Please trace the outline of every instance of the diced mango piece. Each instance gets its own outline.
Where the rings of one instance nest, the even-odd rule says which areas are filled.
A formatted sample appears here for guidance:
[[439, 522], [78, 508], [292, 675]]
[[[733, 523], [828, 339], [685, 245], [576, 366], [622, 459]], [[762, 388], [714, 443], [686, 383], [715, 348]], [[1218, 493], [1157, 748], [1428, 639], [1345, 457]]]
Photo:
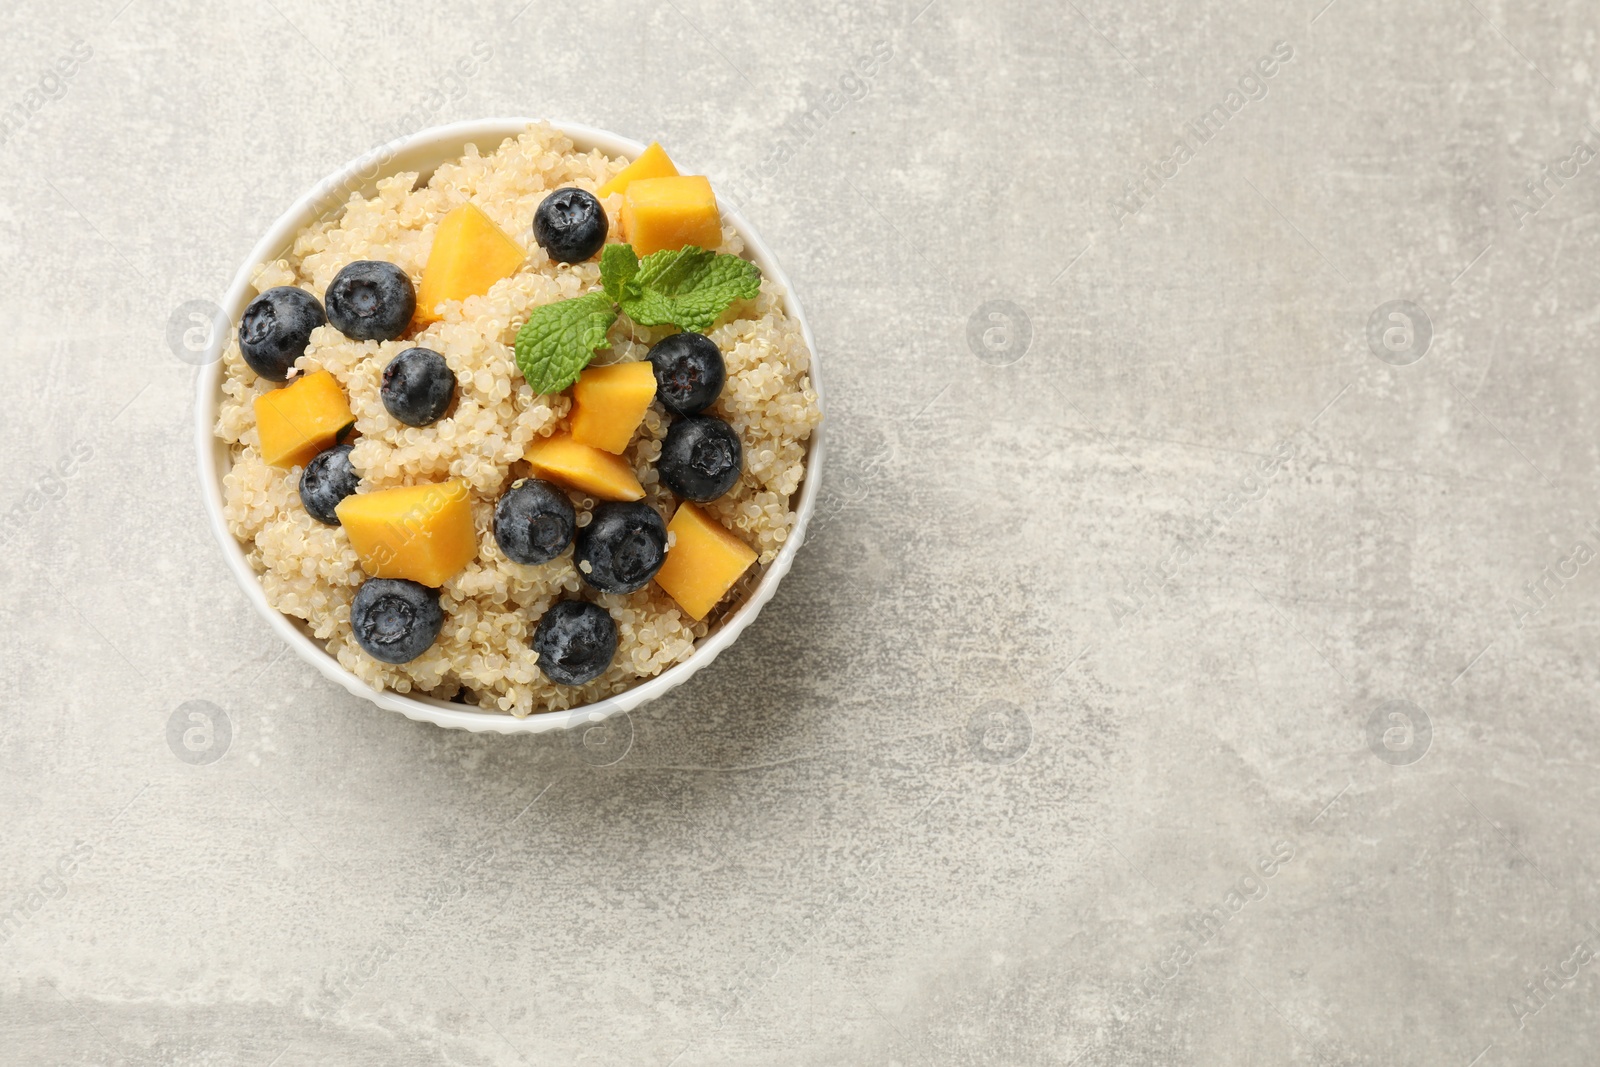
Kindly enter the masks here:
[[601, 366], [592, 366], [584, 370], [572, 387], [571, 437], [574, 441], [620, 455], [626, 450], [655, 395], [656, 380], [650, 361], [637, 361]]
[[452, 479], [442, 483], [425, 484], [354, 494], [343, 499], [334, 509], [359, 557], [363, 570], [373, 577], [409, 579], [431, 587], [439, 587], [476, 556], [477, 542], [469, 493], [465, 481]]
[[550, 479], [604, 500], [631, 501], [642, 499], [645, 494], [630, 464], [619, 456], [576, 441], [570, 434], [560, 433], [547, 438], [536, 438], [530, 445], [525, 455], [536, 476]]
[[320, 370], [297, 378], [289, 384], [258, 396], [253, 403], [262, 458], [268, 464], [286, 468], [305, 464], [319, 452], [333, 444], [354, 421], [348, 402], [338, 382], [329, 371]]
[[621, 219], [622, 233], [641, 257], [657, 251], [677, 249], [689, 245], [713, 250], [722, 244], [721, 221], [716, 199], [709, 182], [703, 175], [636, 179], [625, 190]]
[[684, 502], [667, 525], [672, 544], [654, 580], [694, 619], [701, 620], [710, 612], [757, 558], [757, 554], [735, 535], [693, 503]]
[[495, 282], [514, 273], [527, 258], [524, 249], [500, 228], [476, 205], [468, 203], [449, 211], [439, 222], [417, 294], [416, 322], [425, 323], [439, 321], [438, 304], [486, 293]]
[[678, 170], [658, 142], [652, 142], [641, 155], [629, 164], [618, 174], [599, 188], [598, 196], [603, 198], [613, 193], [624, 192], [633, 181], [640, 179], [678, 176]]

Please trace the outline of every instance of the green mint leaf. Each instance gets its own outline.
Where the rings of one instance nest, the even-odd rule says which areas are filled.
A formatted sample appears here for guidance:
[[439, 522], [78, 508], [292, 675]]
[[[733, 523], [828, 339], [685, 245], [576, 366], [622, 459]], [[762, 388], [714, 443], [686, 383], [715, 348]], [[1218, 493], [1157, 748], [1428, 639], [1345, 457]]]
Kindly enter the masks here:
[[600, 269], [603, 289], [619, 304], [630, 289], [636, 289], [637, 285], [630, 285], [639, 271], [639, 260], [630, 244], [606, 244], [602, 253]]
[[735, 300], [753, 298], [759, 293], [760, 273], [755, 265], [735, 255], [710, 252], [691, 245], [682, 249], [652, 253], [639, 263], [638, 271], [620, 288], [619, 304], [632, 320], [642, 325], [674, 325], [685, 331], [706, 332]]
[[516, 336], [514, 347], [517, 365], [531, 388], [541, 394], [558, 393], [570, 386], [592, 359], [596, 348], [607, 347], [606, 332], [617, 316], [613, 301], [605, 291], [595, 291], [579, 297], [536, 307]]

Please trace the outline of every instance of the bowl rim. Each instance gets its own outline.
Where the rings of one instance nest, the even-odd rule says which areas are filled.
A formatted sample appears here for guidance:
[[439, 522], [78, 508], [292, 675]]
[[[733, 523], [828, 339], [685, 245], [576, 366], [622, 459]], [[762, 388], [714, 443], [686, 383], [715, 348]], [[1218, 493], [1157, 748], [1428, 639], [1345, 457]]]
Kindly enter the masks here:
[[[791, 534], [743, 603], [684, 660], [623, 692], [564, 711], [538, 712], [522, 717], [425, 696], [373, 689], [342, 665], [294, 619], [270, 606], [258, 576], [223, 518], [222, 477], [232, 464], [229, 446], [213, 434], [221, 403], [222, 354], [241, 312], [256, 291], [251, 280], [259, 267], [285, 252], [298, 232], [312, 221], [344, 206], [352, 192], [368, 191], [383, 177], [415, 168], [402, 164], [434, 159], [433, 167], [461, 155], [469, 143], [485, 154], [540, 122], [566, 135], [580, 152], [597, 149], [632, 160], [645, 150], [644, 143], [590, 126], [551, 120], [502, 116], [454, 123], [422, 129], [371, 149], [322, 178], [285, 210], [256, 243], [234, 277], [221, 305], [198, 377], [195, 420], [198, 472], [209, 525], [235, 578], [256, 611], [299, 657], [352, 694], [412, 719], [474, 732], [537, 733], [589, 725], [637, 708], [676, 687], [715, 660], [752, 623], [790, 569], [803, 541], [819, 495], [824, 433], [819, 424], [808, 442], [804, 480], [791, 504], [798, 517]], [[722, 217], [742, 235], [748, 256], [783, 290], [785, 313], [798, 324], [811, 355], [810, 379], [820, 407], [823, 403], [815, 339], [791, 283], [767, 245], [739, 213], [719, 200]]]

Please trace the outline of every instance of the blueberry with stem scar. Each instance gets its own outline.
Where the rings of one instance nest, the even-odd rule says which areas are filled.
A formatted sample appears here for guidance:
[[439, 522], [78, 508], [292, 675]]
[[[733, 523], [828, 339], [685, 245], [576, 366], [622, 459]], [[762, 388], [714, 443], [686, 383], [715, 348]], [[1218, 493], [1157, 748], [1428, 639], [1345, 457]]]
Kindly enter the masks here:
[[442, 628], [443, 618], [437, 591], [410, 580], [371, 578], [360, 587], [351, 605], [350, 618], [353, 636], [362, 649], [381, 662], [399, 664], [414, 660], [432, 646]]
[[574, 562], [585, 581], [600, 591], [614, 593], [631, 593], [641, 588], [653, 578], [664, 562], [667, 538], [665, 524], [653, 507], [640, 501], [629, 502], [605, 501], [595, 507], [589, 524], [578, 531], [575, 541]]
[[252, 300], [241, 317], [238, 337], [241, 354], [246, 363], [260, 376], [274, 382], [284, 382], [298, 357], [304, 353], [312, 331], [328, 322], [323, 307], [311, 293], [293, 286], [271, 287]]
[[412, 347], [401, 352], [385, 366], [381, 380], [380, 395], [385, 408], [392, 417], [407, 425], [417, 427], [429, 425], [441, 418], [450, 405], [456, 390], [457, 378], [440, 353], [428, 348]]
[[307, 464], [302, 473], [299, 486], [299, 494], [304, 507], [314, 520], [327, 525], [336, 526], [341, 524], [335, 510], [339, 502], [357, 491], [360, 477], [351, 464], [349, 457], [354, 445], [340, 444], [321, 451]]
[[665, 338], [650, 348], [648, 355], [657, 383], [656, 398], [671, 412], [681, 415], [698, 414], [714, 403], [722, 391], [726, 377], [725, 361], [715, 343], [701, 333], [683, 332]]
[[678, 496], [697, 502], [708, 502], [725, 494], [737, 483], [742, 471], [742, 445], [736, 431], [725, 422], [712, 416], [699, 415], [679, 419], [670, 427], [663, 443], [657, 469], [662, 482]]
[[608, 231], [608, 223], [602, 206], [595, 196], [582, 189], [569, 187], [556, 190], [541, 202], [534, 215], [533, 232], [536, 241], [556, 262], [577, 263], [587, 260], [597, 253], [604, 244]]
[[538, 656], [538, 666], [552, 682], [564, 685], [583, 685], [604, 673], [613, 660], [618, 642], [616, 625], [609, 613], [599, 605], [583, 601], [566, 600], [554, 604], [539, 620], [530, 644]]
[[551, 482], [535, 478], [517, 480], [495, 505], [494, 536], [502, 552], [513, 562], [528, 565], [543, 564], [559, 556], [572, 542], [576, 526], [575, 510], [566, 493]]
[[405, 332], [416, 309], [415, 288], [408, 275], [395, 264], [381, 261], [363, 260], [353, 262], [341, 269], [327, 288], [325, 298], [328, 321], [352, 340], [394, 340]]

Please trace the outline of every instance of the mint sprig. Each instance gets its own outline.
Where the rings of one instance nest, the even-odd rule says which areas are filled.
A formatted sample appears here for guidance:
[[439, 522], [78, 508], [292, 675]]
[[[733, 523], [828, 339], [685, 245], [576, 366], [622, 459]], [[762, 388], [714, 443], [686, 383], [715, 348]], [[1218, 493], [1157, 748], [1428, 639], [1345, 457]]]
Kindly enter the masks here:
[[737, 256], [710, 252], [694, 246], [653, 253], [630, 267], [626, 261], [634, 255], [631, 246], [621, 244], [611, 256], [614, 285], [607, 287], [629, 318], [640, 325], [674, 325], [683, 331], [707, 332], [723, 312], [738, 299], [752, 299], [759, 294], [760, 276], [757, 266]]
[[639, 273], [640, 262], [631, 244], [606, 244], [601, 257], [601, 279], [604, 290], [619, 304], [637, 294], [638, 288], [634, 280]]
[[556, 393], [570, 386], [592, 359], [596, 348], [607, 347], [605, 334], [616, 317], [618, 307], [636, 323], [647, 326], [673, 325], [682, 330], [705, 333], [736, 300], [754, 298], [759, 294], [760, 272], [755, 265], [734, 255], [706, 251], [695, 246], [657, 252], [640, 260], [630, 244], [607, 244], [603, 250], [600, 266], [602, 289], [574, 298], [536, 308], [518, 332], [514, 345], [519, 369], [536, 393]]
[[605, 335], [618, 314], [611, 298], [604, 291], [595, 291], [583, 296], [536, 307], [519, 331], [514, 344], [517, 366], [530, 386], [536, 393], [558, 393], [570, 386], [592, 359], [596, 349], [610, 346]]

